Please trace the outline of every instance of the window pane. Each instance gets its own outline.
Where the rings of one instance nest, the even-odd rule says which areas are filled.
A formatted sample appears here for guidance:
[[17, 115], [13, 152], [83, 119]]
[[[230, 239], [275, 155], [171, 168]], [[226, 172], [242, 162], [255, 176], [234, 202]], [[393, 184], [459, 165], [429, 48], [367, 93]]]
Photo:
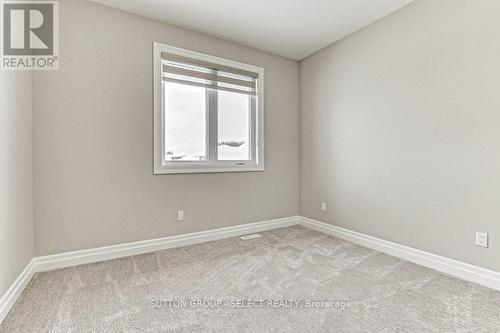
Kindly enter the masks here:
[[250, 95], [229, 92], [219, 90], [218, 93], [218, 160], [250, 160]]
[[206, 92], [205, 88], [197, 87], [174, 83], [164, 82], [165, 128], [165, 161], [202, 161], [207, 159], [206, 148]]

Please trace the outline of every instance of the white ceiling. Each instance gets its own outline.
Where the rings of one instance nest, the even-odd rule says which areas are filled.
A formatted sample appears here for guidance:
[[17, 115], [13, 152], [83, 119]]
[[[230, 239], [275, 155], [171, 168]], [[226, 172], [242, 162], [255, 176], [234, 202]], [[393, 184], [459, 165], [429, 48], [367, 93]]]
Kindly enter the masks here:
[[99, 3], [221, 38], [293, 59], [299, 60], [410, 3], [415, 0], [91, 0]]

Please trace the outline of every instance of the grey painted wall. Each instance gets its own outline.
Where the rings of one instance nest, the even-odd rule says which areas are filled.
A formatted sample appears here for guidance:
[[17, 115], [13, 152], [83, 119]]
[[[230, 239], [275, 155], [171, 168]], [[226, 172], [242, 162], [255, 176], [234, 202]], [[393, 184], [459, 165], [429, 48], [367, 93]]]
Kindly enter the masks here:
[[[301, 156], [300, 211], [301, 215], [469, 263], [500, 271], [500, 119], [500, 19], [500, 0], [420, 0], [300, 62], [301, 94]], [[475, 231], [490, 232], [490, 248], [486, 249], [474, 246]], [[327, 200], [328, 212], [320, 212], [320, 200]]]
[[[299, 140], [298, 63], [290, 60], [82, 0], [60, 0], [60, 70], [55, 72], [37, 72], [34, 76], [34, 149], [35, 178], [36, 256], [160, 237], [294, 215], [298, 213]], [[160, 42], [263, 67], [265, 71], [265, 154], [266, 168], [264, 172], [221, 174], [153, 175], [152, 44], [155, 40]], [[185, 222], [176, 222], [177, 209], [185, 210]]]
[[3, 295], [33, 257], [34, 252], [33, 245], [33, 195], [32, 142], [32, 74], [25, 72], [0, 71], [0, 297]]

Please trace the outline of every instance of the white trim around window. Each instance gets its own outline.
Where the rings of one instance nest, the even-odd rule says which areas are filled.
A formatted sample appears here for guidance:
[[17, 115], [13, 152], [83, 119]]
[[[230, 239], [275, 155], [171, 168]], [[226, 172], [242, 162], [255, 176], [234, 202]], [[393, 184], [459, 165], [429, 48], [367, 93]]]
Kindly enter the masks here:
[[[154, 174], [198, 173], [264, 171], [264, 69], [262, 68], [188, 50], [170, 46], [155, 42], [153, 47], [154, 111]], [[165, 144], [165, 116], [164, 87], [165, 81], [178, 81], [184, 84], [206, 87], [207, 100], [206, 123], [206, 159], [198, 161], [167, 160]], [[234, 91], [248, 95], [250, 103], [249, 138], [249, 158], [244, 160], [218, 160], [218, 153], [219, 142], [217, 128], [217, 90], [218, 85], [224, 90]], [[173, 57], [174, 61], [187, 59], [192, 61], [194, 67], [180, 68], [171, 67], [167, 62], [165, 66], [165, 57]], [[220, 77], [222, 83], [213, 82], [217, 77], [217, 70], [227, 73], [235, 73], [236, 80], [230, 76]], [[250, 87], [245, 87], [246, 82], [239, 79], [238, 75], [246, 75], [253, 75], [252, 82], [247, 84]], [[202, 71], [196, 74], [195, 70], [203, 67], [214, 68], [216, 75]], [[177, 80], [179, 72], [183, 75], [193, 73], [193, 78], [182, 76]], [[212, 80], [199, 83], [199, 77], [203, 78], [207, 77]]]

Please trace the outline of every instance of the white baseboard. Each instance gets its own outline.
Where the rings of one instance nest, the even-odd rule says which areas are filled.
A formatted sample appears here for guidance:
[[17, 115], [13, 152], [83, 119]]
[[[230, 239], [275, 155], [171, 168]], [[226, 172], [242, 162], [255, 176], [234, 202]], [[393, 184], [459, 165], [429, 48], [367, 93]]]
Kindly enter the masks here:
[[122, 244], [90, 249], [33, 258], [36, 271], [40, 272], [72, 266], [129, 256], [147, 253], [170, 248], [183, 246], [210, 241], [274, 229], [298, 224], [299, 220], [298, 216], [293, 216], [265, 221], [245, 224], [204, 231], [178, 235], [168, 237]]
[[4, 320], [8, 313], [15, 303], [35, 273], [33, 262], [32, 259], [13, 283], [10, 287], [0, 299], [0, 324]]
[[349, 241], [420, 265], [473, 282], [498, 290], [500, 290], [500, 272], [493, 271], [452, 259], [430, 253], [406, 246], [363, 234], [305, 217], [300, 217], [300, 224], [305, 227]]

